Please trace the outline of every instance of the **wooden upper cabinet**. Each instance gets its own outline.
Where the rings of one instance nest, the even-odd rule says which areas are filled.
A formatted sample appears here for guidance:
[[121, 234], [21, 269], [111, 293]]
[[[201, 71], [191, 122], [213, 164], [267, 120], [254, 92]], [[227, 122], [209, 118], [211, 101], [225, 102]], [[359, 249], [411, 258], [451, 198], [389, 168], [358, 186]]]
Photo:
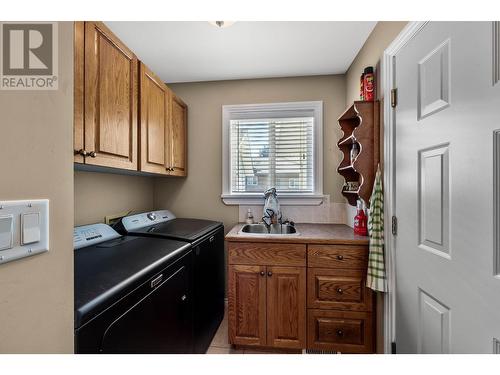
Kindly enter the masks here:
[[[83, 113], [82, 117], [83, 125], [78, 121], [77, 113], [82, 110], [80, 103], [75, 101], [75, 131], [83, 131], [83, 149], [88, 154], [84, 158], [85, 164], [133, 170], [137, 170], [137, 136], [138, 82], [138, 59], [102, 22], [85, 22], [84, 26], [83, 57], [83, 80], [78, 70], [79, 60], [75, 60], [75, 76], [75, 83], [80, 86], [74, 88], [76, 93], [80, 91], [83, 83]], [[75, 154], [79, 151], [81, 144], [81, 134], [75, 134]], [[82, 48], [76, 43], [81, 43], [81, 37], [75, 32], [75, 49]], [[75, 56], [81, 59], [81, 51]], [[74, 161], [80, 161], [77, 156]], [[81, 27], [77, 25], [75, 30]]]
[[306, 344], [306, 269], [301, 267], [287, 267], [267, 266], [267, 346], [286, 348], [300, 349], [305, 348]]
[[229, 279], [228, 292], [229, 307], [228, 311], [229, 323], [229, 338], [231, 343], [237, 345], [245, 345], [266, 346], [266, 266], [238, 265], [230, 265], [228, 275]]
[[187, 176], [187, 105], [169, 89], [165, 83], [143, 64], [139, 64], [137, 57], [101, 22], [74, 22], [74, 137], [75, 163], [129, 170], [165, 175]]
[[169, 174], [169, 163], [171, 156], [171, 148], [169, 138], [170, 104], [170, 91], [164, 83], [148, 68], [142, 63], [140, 63], [140, 133], [139, 170], [142, 171], [161, 174]]
[[171, 175], [180, 176], [187, 176], [187, 105], [178, 97], [172, 93], [171, 108], [172, 113], [171, 118], [171, 160], [170, 164], [171, 168]]

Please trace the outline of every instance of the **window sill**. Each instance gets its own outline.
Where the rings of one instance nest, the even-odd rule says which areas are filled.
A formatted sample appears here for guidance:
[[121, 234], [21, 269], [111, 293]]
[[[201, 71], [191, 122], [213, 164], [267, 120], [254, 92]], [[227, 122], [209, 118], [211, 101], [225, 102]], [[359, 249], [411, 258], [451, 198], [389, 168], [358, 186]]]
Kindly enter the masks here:
[[[286, 205], [309, 206], [320, 205], [325, 201], [326, 196], [322, 194], [300, 195], [290, 195], [278, 194], [278, 198], [280, 205]], [[225, 205], [264, 205], [264, 198], [263, 194], [249, 195], [222, 194], [221, 197]]]

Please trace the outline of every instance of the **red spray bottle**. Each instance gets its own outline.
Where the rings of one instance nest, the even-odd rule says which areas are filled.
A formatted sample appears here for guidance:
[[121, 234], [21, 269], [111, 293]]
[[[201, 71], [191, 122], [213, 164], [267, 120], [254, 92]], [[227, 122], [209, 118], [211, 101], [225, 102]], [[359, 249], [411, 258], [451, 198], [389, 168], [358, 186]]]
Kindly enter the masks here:
[[357, 204], [357, 214], [354, 219], [354, 233], [358, 235], [365, 236], [369, 235], [368, 234], [367, 221], [367, 217], [365, 213], [365, 211], [364, 202], [360, 199], [358, 199]]

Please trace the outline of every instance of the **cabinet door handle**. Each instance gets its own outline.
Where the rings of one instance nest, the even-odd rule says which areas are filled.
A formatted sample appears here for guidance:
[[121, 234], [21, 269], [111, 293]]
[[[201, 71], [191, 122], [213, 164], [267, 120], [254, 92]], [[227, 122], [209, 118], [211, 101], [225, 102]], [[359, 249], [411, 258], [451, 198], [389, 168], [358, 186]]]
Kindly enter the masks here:
[[337, 288], [337, 293], [339, 294], [343, 294], [343, 292], [342, 288], [338, 287], [340, 288]]
[[271, 271], [267, 271], [269, 272], [267, 273], [269, 277], [271, 277], [273, 273]]
[[94, 151], [90, 151], [89, 153], [88, 151], [88, 156], [91, 156], [89, 157], [95, 158], [97, 155], [98, 154]]
[[265, 272], [264, 271], [260, 271], [260, 274], [261, 276], [265, 276]]
[[87, 151], [83, 149], [78, 149], [80, 150], [74, 150], [74, 154], [76, 155], [80, 155], [84, 157], [88, 156], [88, 155]]
[[337, 255], [337, 259], [339, 260], [343, 260], [344, 259], [343, 255]]
[[211, 236], [209, 239], [209, 242], [213, 242], [215, 240], [215, 236]]

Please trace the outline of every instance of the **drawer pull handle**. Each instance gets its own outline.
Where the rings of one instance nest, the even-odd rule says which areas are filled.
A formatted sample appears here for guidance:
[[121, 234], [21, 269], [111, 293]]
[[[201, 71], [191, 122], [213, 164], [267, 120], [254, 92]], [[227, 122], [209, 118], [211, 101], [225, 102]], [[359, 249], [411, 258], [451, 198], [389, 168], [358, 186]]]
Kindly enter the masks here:
[[344, 336], [344, 333], [342, 329], [338, 329], [340, 330], [336, 330], [338, 331], [336, 332], [337, 336], [342, 337]]
[[342, 256], [344, 255], [337, 255], [337, 259], [341, 261], [341, 259], [342, 261], [344, 257]]
[[260, 274], [261, 276], [265, 276], [265, 272], [264, 271], [260, 271]]
[[337, 291], [338, 294], [343, 294], [343, 292], [342, 288], [338, 288]]
[[151, 281], [150, 286], [151, 288], [155, 288], [156, 287], [162, 282], [163, 278], [163, 274], [160, 274], [160, 275]]

